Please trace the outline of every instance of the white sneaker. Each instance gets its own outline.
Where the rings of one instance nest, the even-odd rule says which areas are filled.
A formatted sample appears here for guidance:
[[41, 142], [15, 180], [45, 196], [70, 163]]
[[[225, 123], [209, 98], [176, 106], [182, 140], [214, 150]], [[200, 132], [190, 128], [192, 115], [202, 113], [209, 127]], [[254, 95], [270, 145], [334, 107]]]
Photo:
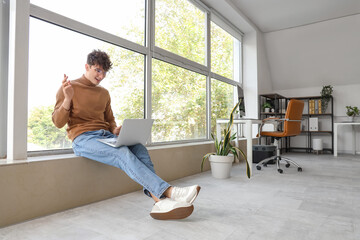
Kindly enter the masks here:
[[171, 193], [171, 199], [172, 199], [179, 202], [186, 202], [192, 204], [196, 198], [201, 188], [201, 187], [197, 185], [192, 185], [194, 186], [186, 187], [173, 187], [173, 189]]
[[178, 202], [173, 200], [169, 198], [166, 198], [155, 203], [150, 214], [151, 217], [155, 219], [161, 220], [178, 219], [182, 219], [187, 217], [191, 215], [194, 209], [193, 205], [185, 202]]

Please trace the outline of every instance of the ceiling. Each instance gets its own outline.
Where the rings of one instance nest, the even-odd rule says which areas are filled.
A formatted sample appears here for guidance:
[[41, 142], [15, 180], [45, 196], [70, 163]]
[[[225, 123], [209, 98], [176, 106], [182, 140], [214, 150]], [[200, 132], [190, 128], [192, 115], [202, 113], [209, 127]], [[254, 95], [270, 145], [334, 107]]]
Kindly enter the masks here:
[[231, 2], [263, 32], [269, 32], [306, 25], [327, 20], [339, 18], [356, 14], [360, 14], [360, 0], [227, 0]]

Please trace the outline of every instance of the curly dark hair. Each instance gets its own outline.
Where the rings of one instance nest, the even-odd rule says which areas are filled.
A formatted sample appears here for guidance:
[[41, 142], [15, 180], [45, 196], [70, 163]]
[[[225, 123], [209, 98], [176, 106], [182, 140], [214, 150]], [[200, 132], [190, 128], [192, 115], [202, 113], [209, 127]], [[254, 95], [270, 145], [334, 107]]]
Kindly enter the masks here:
[[87, 59], [87, 64], [91, 65], [89, 66], [97, 65], [101, 66], [106, 72], [112, 68], [112, 63], [107, 53], [104, 52], [98, 49], [99, 50], [94, 50], [90, 53], [88, 54]]

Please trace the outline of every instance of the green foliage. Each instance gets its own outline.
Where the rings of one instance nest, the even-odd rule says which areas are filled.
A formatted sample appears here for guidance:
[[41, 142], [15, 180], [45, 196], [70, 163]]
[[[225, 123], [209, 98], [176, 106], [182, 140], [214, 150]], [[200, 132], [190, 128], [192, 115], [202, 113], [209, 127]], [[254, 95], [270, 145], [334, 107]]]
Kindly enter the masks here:
[[268, 108], [272, 108], [272, 106], [269, 102], [265, 102], [262, 107], [264, 108], [262, 109]]
[[230, 154], [230, 153], [234, 155], [234, 158], [239, 157], [237, 151], [244, 157], [246, 164], [246, 173], [249, 179], [250, 177], [250, 170], [248, 162], [246, 156], [242, 150], [232, 145], [232, 141], [237, 141], [236, 137], [237, 133], [232, 134], [231, 131], [233, 123], [234, 117], [233, 115], [237, 108], [240, 104], [240, 102], [238, 102], [232, 110], [230, 114], [229, 122], [228, 123], [226, 127], [223, 131], [223, 135], [221, 141], [220, 139], [220, 143], [217, 138], [212, 133], [211, 136], [214, 141], [216, 152], [212, 153], [209, 153], [204, 156], [201, 163], [201, 171], [203, 171], [203, 168], [205, 160], [209, 158], [212, 155], [226, 156]]
[[319, 93], [321, 93], [321, 97], [324, 99], [330, 99], [332, 95], [333, 90], [333, 86], [329, 85], [325, 85], [327, 86], [323, 86], [322, 91]]
[[333, 87], [330, 85], [325, 85], [327, 86], [323, 86], [321, 93], [320, 91], [321, 97], [321, 101], [323, 112], [325, 112], [332, 96], [333, 91]]
[[66, 128], [59, 129], [55, 127], [52, 121], [52, 116], [53, 106], [39, 106], [41, 107], [34, 108], [31, 112], [28, 121], [28, 141], [35, 144], [40, 146], [46, 149], [53, 148], [67, 148], [71, 147], [71, 142], [67, 139], [67, 135], [65, 129]]
[[359, 115], [360, 114], [359, 111], [358, 107], [354, 106], [355, 107], [350, 106], [346, 106], [347, 112], [345, 113], [349, 116], [354, 116], [354, 117]]

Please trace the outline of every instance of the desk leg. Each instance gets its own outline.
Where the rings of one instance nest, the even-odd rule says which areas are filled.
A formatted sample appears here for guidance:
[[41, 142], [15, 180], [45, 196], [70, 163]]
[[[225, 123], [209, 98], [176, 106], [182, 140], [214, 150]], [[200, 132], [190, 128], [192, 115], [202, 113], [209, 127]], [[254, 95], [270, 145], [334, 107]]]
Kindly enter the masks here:
[[252, 176], [252, 167], [253, 163], [252, 148], [252, 126], [251, 122], [247, 122], [245, 125], [246, 136], [247, 144], [247, 159], [249, 164], [250, 172], [250, 176]]
[[337, 133], [338, 129], [338, 125], [336, 124], [334, 124], [334, 156], [337, 157], [337, 153], [338, 141], [337, 142], [338, 135]]
[[356, 135], [355, 132], [356, 134], [355, 129], [355, 125], [352, 125], [352, 129], [353, 141], [353, 154], [356, 155]]

